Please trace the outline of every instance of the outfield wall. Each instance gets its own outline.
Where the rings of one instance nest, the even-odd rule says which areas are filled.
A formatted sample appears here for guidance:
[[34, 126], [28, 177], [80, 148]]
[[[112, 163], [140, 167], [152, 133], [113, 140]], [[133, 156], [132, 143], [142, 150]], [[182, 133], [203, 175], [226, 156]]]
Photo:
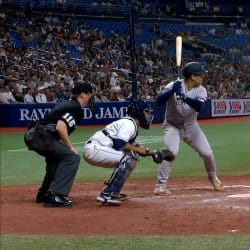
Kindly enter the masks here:
[[[0, 104], [0, 127], [26, 127], [31, 120], [36, 120], [42, 118], [53, 108], [54, 104]], [[214, 100], [209, 100], [205, 103], [204, 107], [198, 116], [198, 119], [207, 119], [215, 117], [226, 117], [235, 116], [250, 115], [250, 99], [218, 99]], [[99, 125], [106, 124], [119, 118], [125, 116], [128, 102], [106, 102], [104, 103], [97, 103], [96, 108], [96, 114], [94, 118], [88, 108], [84, 108], [84, 118], [81, 123], [81, 125]], [[151, 106], [154, 111], [154, 118], [153, 123], [161, 123], [164, 118], [165, 106], [156, 106], [155, 102], [151, 102]]]

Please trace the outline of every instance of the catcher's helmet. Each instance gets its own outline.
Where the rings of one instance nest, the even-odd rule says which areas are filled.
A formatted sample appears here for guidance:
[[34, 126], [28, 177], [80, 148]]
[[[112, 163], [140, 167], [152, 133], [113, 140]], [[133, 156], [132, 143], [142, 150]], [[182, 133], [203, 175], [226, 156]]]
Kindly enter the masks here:
[[198, 75], [196, 76], [202, 75], [204, 75], [208, 72], [207, 71], [203, 69], [203, 65], [201, 63], [195, 62], [190, 62], [186, 64], [183, 68], [183, 75], [185, 78], [189, 78], [192, 75]]
[[[152, 121], [153, 119], [153, 115], [151, 115], [151, 112], [152, 110], [149, 104], [144, 101], [140, 100], [131, 100], [128, 106], [127, 111], [127, 115], [133, 118], [135, 118], [139, 120], [139, 126], [145, 129], [149, 129]], [[147, 114], [147, 115], [145, 114], [146, 112]]]

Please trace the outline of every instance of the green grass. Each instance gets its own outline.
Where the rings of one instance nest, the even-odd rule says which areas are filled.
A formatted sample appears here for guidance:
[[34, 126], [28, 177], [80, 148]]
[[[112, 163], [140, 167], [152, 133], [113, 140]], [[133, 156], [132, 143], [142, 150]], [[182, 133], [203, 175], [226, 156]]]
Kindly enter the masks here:
[[[56, 249], [65, 250], [79, 250], [83, 249], [90, 250], [100, 249], [105, 250], [153, 249], [162, 250], [160, 249], [183, 250], [189, 249], [198, 250], [218, 250], [216, 249], [234, 250], [249, 249], [250, 243], [250, 235], [239, 235], [234, 234], [225, 236], [168, 236], [160, 237], [156, 236], [140, 237], [61, 237], [53, 236], [49, 237], [41, 236], [27, 236], [1, 235], [1, 250], [34, 250]], [[215, 125], [203, 125], [202, 128], [209, 140], [214, 151], [217, 163], [218, 174], [226, 176], [250, 174], [250, 126], [249, 122], [234, 123]], [[33, 152], [27, 151], [23, 142], [23, 133], [0, 134], [1, 158], [1, 186], [32, 184], [40, 184], [44, 174], [44, 159]], [[185, 144], [181, 142], [180, 152], [172, 170], [171, 178], [182, 177], [206, 176], [202, 161], [196, 153]], [[85, 163], [82, 158], [79, 170], [76, 177], [76, 182], [101, 180], [106, 180], [110, 175], [112, 170], [108, 169], [93, 167]], [[154, 126], [149, 130], [140, 130], [139, 140], [147, 146], [153, 149], [160, 148], [164, 146], [162, 139], [162, 128]], [[157, 165], [153, 163], [151, 159], [147, 157], [141, 158], [137, 167], [130, 178], [138, 179], [147, 178], [156, 178], [157, 170]], [[83, 143], [97, 128], [80, 128], [70, 136], [76, 148], [81, 152]]]
[[34, 250], [32, 249], [41, 250], [82, 250], [133, 250], [137, 249], [142, 250], [190, 250], [245, 250], [249, 249], [250, 235], [231, 235], [229, 236], [197, 236], [193, 237], [183, 236], [165, 236], [143, 237], [83, 237], [57, 237], [55, 242], [55, 237], [33, 236], [2, 236], [2, 250]]
[[[249, 122], [234, 123], [215, 125], [203, 125], [202, 128], [210, 142], [216, 158], [218, 175], [242, 175], [250, 173], [250, 132], [250, 126]], [[1, 185], [16, 185], [40, 183], [44, 173], [44, 162], [43, 158], [33, 152], [26, 149], [23, 140], [23, 133], [14, 133], [10, 134], [1, 134]], [[172, 169], [171, 178], [178, 177], [185, 177], [206, 176], [202, 159], [192, 149], [182, 142], [180, 147], [180, 151]], [[112, 170], [103, 168], [93, 167], [89, 165], [82, 159], [75, 181], [85, 181], [104, 180], [109, 176]], [[160, 148], [164, 146], [162, 138], [162, 127], [153, 126], [150, 130], [140, 130], [139, 141], [143, 143], [150, 148], [155, 149]], [[137, 167], [130, 178], [156, 178], [157, 169], [157, 165], [152, 162], [151, 158], [147, 157], [141, 157]], [[79, 128], [71, 136], [73, 142], [79, 153], [81, 153], [83, 144], [92, 133], [98, 129], [95, 128]]]

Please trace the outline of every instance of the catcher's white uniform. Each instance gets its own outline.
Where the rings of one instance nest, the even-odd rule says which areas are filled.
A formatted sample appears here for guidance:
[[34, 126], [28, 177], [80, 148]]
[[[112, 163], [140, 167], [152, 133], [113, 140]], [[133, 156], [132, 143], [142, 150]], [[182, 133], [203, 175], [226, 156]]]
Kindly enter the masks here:
[[119, 140], [125, 141], [132, 144], [135, 144], [136, 138], [138, 133], [138, 129], [136, 123], [134, 119], [129, 117], [124, 118], [120, 119], [109, 124], [103, 129], [98, 131], [92, 136], [89, 139], [84, 145], [83, 156], [86, 161], [87, 162], [92, 165], [102, 167], [115, 168], [118, 164], [124, 155], [124, 152], [118, 150], [114, 148], [114, 140]]
[[83, 156], [86, 162], [92, 165], [102, 167], [108, 167], [113, 168], [113, 173], [100, 194], [96, 199], [99, 202], [118, 205], [123, 200], [128, 197], [120, 192], [124, 184], [131, 173], [135, 168], [139, 155], [148, 156], [153, 154], [146, 148], [137, 144], [136, 140], [138, 133], [138, 126], [144, 129], [149, 129], [152, 119], [150, 106], [146, 102], [139, 100], [131, 100], [127, 109], [127, 117], [122, 118], [109, 124], [103, 129], [96, 132], [84, 145]]

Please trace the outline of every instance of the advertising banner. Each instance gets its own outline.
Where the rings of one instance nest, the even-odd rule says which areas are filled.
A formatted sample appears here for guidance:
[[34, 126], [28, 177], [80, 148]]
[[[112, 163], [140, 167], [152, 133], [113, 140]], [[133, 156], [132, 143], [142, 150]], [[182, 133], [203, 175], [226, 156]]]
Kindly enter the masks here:
[[211, 101], [211, 111], [212, 117], [216, 117], [233, 116], [250, 115], [250, 99], [216, 99]]
[[[0, 104], [0, 126], [11, 127], [24, 127], [28, 126], [31, 121], [40, 119], [44, 118], [49, 111], [53, 108], [55, 104]], [[104, 125], [123, 117], [126, 116], [128, 102], [107, 102], [103, 103], [96, 103], [96, 113], [94, 117], [89, 108], [84, 108], [84, 115], [80, 125]], [[164, 118], [165, 106], [158, 107], [156, 108], [155, 102], [150, 102], [151, 107], [154, 112], [154, 118], [153, 122], [158, 123], [162, 122]]]
[[[44, 118], [49, 111], [53, 108], [55, 104], [0, 104], [0, 127], [24, 127], [28, 126], [31, 121], [40, 119]], [[214, 117], [233, 116], [250, 115], [250, 99], [223, 99], [219, 100], [218, 99], [214, 100], [209, 100], [206, 102], [198, 116], [198, 119], [208, 119]], [[84, 116], [82, 120], [80, 125], [104, 125], [109, 123], [120, 118], [124, 117], [126, 114], [128, 102], [107, 102], [103, 103], [96, 103], [96, 113], [94, 117], [88, 108], [84, 108]], [[162, 123], [164, 119], [165, 109], [165, 105], [160, 106], [156, 106], [155, 100], [148, 103], [150, 103], [154, 116], [153, 123]]]

